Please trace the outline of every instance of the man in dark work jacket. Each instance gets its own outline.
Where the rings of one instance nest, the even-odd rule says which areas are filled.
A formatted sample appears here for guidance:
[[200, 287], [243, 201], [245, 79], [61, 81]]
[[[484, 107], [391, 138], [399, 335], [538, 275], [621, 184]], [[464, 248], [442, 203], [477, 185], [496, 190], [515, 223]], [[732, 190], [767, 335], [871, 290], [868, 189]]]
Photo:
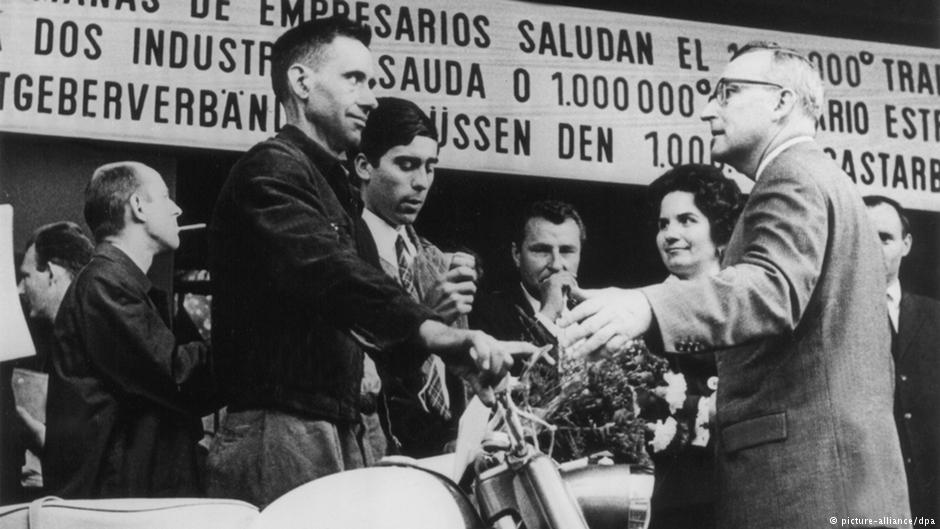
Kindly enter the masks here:
[[373, 68], [369, 29], [339, 17], [307, 22], [289, 30], [275, 42], [272, 52], [272, 85], [289, 123], [276, 137], [254, 146], [234, 167], [219, 196], [209, 231], [209, 260], [213, 289], [213, 355], [230, 411], [209, 453], [209, 495], [240, 498], [264, 506], [296, 486], [325, 475], [368, 465], [376, 457], [366, 440], [382, 433], [371, 409], [361, 406], [360, 393], [363, 376], [363, 345], [379, 351], [411, 351], [388, 359], [387, 364], [417, 370], [431, 351], [470, 377], [479, 367], [490, 376], [500, 376], [512, 362], [510, 352], [533, 352], [532, 345], [500, 343], [483, 333], [448, 328], [383, 273], [356, 255], [354, 220], [360, 213], [360, 203], [341, 162], [347, 149], [357, 146], [368, 115], [377, 103], [371, 91]]
[[202, 435], [199, 411], [200, 392], [188, 384], [199, 384], [198, 374], [205, 364], [206, 348], [202, 342], [179, 345], [153, 299], [152, 285], [146, 274], [155, 255], [179, 247], [177, 220], [180, 210], [169, 197], [167, 188], [157, 171], [136, 162], [118, 162], [97, 169], [86, 190], [85, 217], [99, 243], [89, 264], [78, 274], [63, 299], [55, 324], [56, 346], [52, 352], [47, 409], [47, 427], [43, 466], [46, 489], [55, 495], [71, 498], [167, 496], [193, 496], [201, 494], [196, 461], [196, 445]]

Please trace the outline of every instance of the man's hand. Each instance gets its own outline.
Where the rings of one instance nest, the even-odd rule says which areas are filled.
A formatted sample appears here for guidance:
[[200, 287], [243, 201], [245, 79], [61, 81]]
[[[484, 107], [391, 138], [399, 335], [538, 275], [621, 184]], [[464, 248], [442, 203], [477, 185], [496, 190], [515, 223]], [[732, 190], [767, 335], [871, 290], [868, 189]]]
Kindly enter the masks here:
[[25, 424], [30, 434], [30, 438], [40, 453], [44, 445], [45, 441], [46, 427], [43, 423], [36, 419], [23, 407], [17, 406], [16, 411]]
[[556, 321], [566, 307], [566, 301], [569, 293], [573, 290], [577, 288], [577, 279], [573, 274], [567, 271], [561, 271], [551, 275], [539, 283], [541, 307], [540, 313], [547, 317], [552, 322]]
[[475, 283], [478, 279], [473, 256], [459, 252], [453, 254], [449, 269], [430, 290], [426, 297], [425, 304], [443, 318], [447, 324], [451, 324], [462, 315], [468, 314], [471, 310], [477, 288]]
[[[569, 347], [576, 344], [573, 354], [578, 355], [610, 354], [620, 350], [631, 340], [646, 332], [652, 324], [652, 310], [646, 297], [639, 291], [614, 288], [595, 290], [582, 290], [577, 288], [571, 291], [574, 298], [583, 301], [557, 322], [565, 331], [564, 347]], [[576, 343], [583, 339], [583, 343]]]
[[497, 340], [482, 331], [455, 329], [433, 320], [427, 320], [419, 327], [419, 334], [429, 352], [438, 354], [451, 370], [468, 380], [485, 404], [492, 405], [494, 401], [492, 386], [496, 386], [512, 366], [514, 355], [533, 355], [539, 350], [536, 346], [523, 342], [506, 342]]

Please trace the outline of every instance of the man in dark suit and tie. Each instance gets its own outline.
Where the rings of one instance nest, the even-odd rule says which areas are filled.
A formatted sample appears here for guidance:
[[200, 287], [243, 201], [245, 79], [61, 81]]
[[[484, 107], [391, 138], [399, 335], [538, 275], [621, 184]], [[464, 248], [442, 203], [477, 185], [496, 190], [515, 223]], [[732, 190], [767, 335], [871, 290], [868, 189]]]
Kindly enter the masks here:
[[[446, 323], [465, 330], [476, 290], [475, 258], [463, 252], [445, 253], [425, 238], [419, 236], [413, 226], [421, 210], [434, 179], [434, 170], [438, 160], [438, 135], [434, 123], [415, 103], [399, 98], [378, 98], [378, 107], [370, 113], [362, 135], [359, 152], [354, 159], [355, 172], [360, 179], [364, 207], [357, 229], [359, 254], [394, 279], [416, 300], [431, 309]], [[464, 386], [459, 378], [445, 372], [443, 363], [437, 355], [430, 355], [418, 369], [404, 369], [400, 366], [379, 363], [382, 385], [383, 424], [392, 442], [393, 452], [413, 457], [428, 457], [442, 453], [447, 443], [456, 439], [457, 421], [465, 405]]]
[[910, 251], [912, 242], [909, 221], [899, 203], [887, 197], [872, 195], [864, 198], [871, 219], [881, 241], [885, 259], [888, 311], [893, 335], [891, 349], [895, 362], [895, 415], [905, 467], [913, 515], [936, 520], [940, 517], [940, 418], [935, 407], [940, 399], [940, 302], [902, 290], [899, 278], [900, 264]]
[[577, 210], [571, 204], [554, 200], [542, 200], [531, 203], [523, 209], [515, 224], [511, 249], [513, 261], [519, 273], [519, 282], [510, 288], [479, 297], [470, 318], [471, 325], [501, 339], [523, 340], [539, 345], [555, 344], [556, 339], [545, 324], [553, 324], [565, 307], [567, 291], [576, 286], [582, 246], [586, 236], [585, 226]]
[[843, 518], [870, 518], [869, 526], [905, 527], [909, 512], [902, 460], [892, 411], [893, 387], [889, 327], [883, 295], [885, 283], [881, 252], [861, 199], [850, 180], [813, 140], [823, 101], [822, 80], [813, 65], [800, 54], [772, 43], [756, 42], [740, 48], [732, 58], [701, 116], [711, 127], [713, 160], [726, 162], [756, 182], [731, 237], [718, 274], [691, 281], [665, 283], [634, 290], [573, 291], [583, 302], [560, 322], [570, 326], [568, 337], [576, 353], [620, 351], [629, 340], [648, 331], [647, 340], [661, 340], [665, 350], [682, 353], [715, 352], [720, 382], [717, 401], [718, 528], [825, 528]]

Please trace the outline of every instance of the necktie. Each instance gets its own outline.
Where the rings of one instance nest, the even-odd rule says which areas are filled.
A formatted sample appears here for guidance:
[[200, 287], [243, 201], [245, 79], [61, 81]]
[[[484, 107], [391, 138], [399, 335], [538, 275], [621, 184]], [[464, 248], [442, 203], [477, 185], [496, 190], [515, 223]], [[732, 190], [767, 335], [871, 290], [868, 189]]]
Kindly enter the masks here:
[[448, 396], [444, 378], [445, 372], [445, 367], [442, 360], [438, 356], [431, 354], [421, 367], [422, 373], [424, 377], [424, 385], [418, 393], [419, 399], [427, 412], [438, 416], [445, 420], [450, 419], [449, 404], [449, 396]]
[[[419, 400], [426, 411], [447, 420], [450, 416], [449, 409], [449, 398], [445, 384], [445, 366], [438, 356], [431, 354], [421, 367], [424, 383], [418, 393]], [[395, 246], [400, 284], [416, 301], [420, 301], [414, 277], [413, 261], [408, 260], [408, 252], [403, 235], [399, 234]]]
[[408, 250], [403, 236], [399, 234], [396, 240], [395, 246], [398, 268], [399, 280], [400, 284], [416, 301], [420, 301], [414, 279], [414, 272], [411, 263], [408, 258]]

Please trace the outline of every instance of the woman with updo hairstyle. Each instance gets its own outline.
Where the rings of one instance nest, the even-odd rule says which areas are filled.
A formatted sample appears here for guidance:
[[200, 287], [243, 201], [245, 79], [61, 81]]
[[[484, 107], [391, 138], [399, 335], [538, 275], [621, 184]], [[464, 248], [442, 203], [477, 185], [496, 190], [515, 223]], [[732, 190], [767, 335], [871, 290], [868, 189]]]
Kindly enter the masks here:
[[649, 186], [648, 197], [653, 209], [658, 212], [656, 242], [663, 262], [670, 274], [680, 279], [693, 279], [703, 274], [715, 274], [720, 268], [720, 260], [744, 204], [742, 193], [734, 181], [724, 176], [718, 168], [710, 165], [689, 164], [676, 167], [659, 177]]
[[[655, 465], [655, 482], [650, 529], [714, 528], [715, 522], [714, 511], [716, 484], [712, 436], [717, 372], [713, 354], [666, 354], [671, 370], [665, 375], [668, 385], [661, 393], [662, 399], [652, 402], [643, 412], [651, 430], [650, 452]], [[727, 244], [744, 204], [742, 193], [735, 182], [725, 177], [716, 166], [692, 164], [675, 167], [658, 178], [649, 186], [648, 195], [658, 226], [656, 244], [663, 262], [670, 275], [665, 281], [692, 280], [717, 273]]]

